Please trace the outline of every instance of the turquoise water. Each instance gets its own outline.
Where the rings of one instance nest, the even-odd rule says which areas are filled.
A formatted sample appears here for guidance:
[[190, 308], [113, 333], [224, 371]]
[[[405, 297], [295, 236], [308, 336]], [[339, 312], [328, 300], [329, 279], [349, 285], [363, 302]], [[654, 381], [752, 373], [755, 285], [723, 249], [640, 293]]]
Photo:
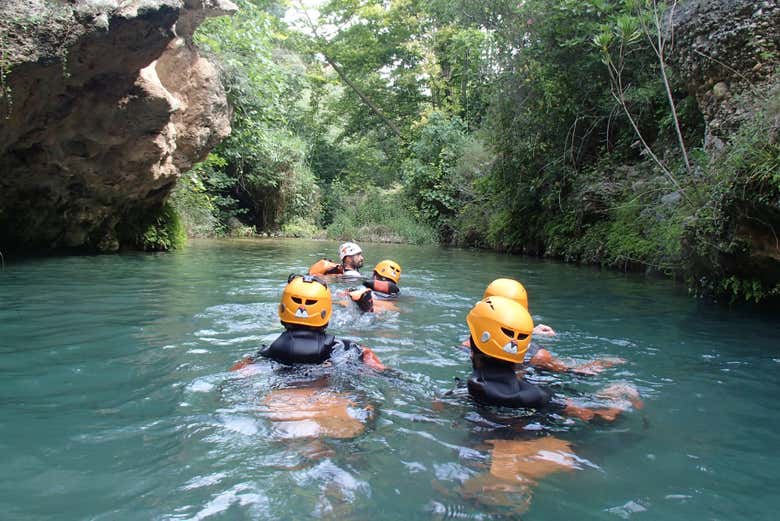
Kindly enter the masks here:
[[[335, 308], [331, 331], [369, 344], [392, 371], [380, 376], [370, 371], [334, 371], [329, 384], [361, 409], [374, 408], [362, 434], [352, 439], [287, 439], [268, 417], [263, 401], [271, 391], [291, 385], [288, 376], [263, 363], [248, 372], [227, 372], [227, 368], [280, 330], [275, 308], [288, 273], [303, 271], [320, 256], [335, 256], [335, 242], [269, 241], [194, 241], [183, 253], [49, 258], [10, 262], [0, 274], [0, 349], [3, 373], [0, 382], [0, 507], [3, 519], [307, 519], [517, 519], [518, 504], [532, 495], [523, 519], [775, 519], [780, 500], [774, 489], [780, 473], [780, 401], [778, 317], [699, 304], [669, 282], [490, 253], [390, 245], [365, 245], [368, 266], [388, 256], [403, 266], [401, 310], [378, 317], [358, 317], [352, 309]], [[561, 358], [579, 362], [602, 357], [623, 357], [627, 363], [593, 377], [537, 373], [531, 378], [586, 403], [597, 390], [617, 381], [638, 387], [646, 407], [629, 411], [613, 423], [572, 421], [558, 416], [521, 414], [478, 407], [456, 385], [470, 373], [468, 353], [455, 347], [465, 336], [464, 316], [492, 278], [511, 275], [526, 283], [534, 318], [559, 330], [557, 339], [539, 341]], [[526, 440], [551, 435], [571, 443], [581, 469], [547, 475], [509, 506], [465, 493], [469, 482], [486, 474], [492, 458], [487, 439]]]

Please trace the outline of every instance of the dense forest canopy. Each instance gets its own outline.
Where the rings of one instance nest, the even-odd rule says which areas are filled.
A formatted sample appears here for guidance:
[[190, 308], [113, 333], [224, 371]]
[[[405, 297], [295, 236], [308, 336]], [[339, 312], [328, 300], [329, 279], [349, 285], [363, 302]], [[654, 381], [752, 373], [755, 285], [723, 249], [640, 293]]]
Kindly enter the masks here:
[[542, 0], [473, 2], [464, 0], [331, 0], [322, 2], [238, 0], [239, 13], [206, 21], [196, 34], [196, 44], [218, 63], [233, 111], [232, 135], [182, 179], [172, 199], [192, 235], [278, 231], [286, 235], [438, 243], [529, 253], [629, 269], [639, 268], [684, 275], [696, 292], [759, 300], [779, 293], [777, 273], [759, 280], [729, 262], [744, 246], [730, 236], [736, 208], [761, 213], [778, 198], [780, 159], [768, 122], [780, 104], [776, 89], [761, 93], [759, 116], [744, 125], [717, 162], [704, 144], [705, 126], [699, 106], [668, 62], [674, 52], [671, 20], [678, 3], [647, 0]]

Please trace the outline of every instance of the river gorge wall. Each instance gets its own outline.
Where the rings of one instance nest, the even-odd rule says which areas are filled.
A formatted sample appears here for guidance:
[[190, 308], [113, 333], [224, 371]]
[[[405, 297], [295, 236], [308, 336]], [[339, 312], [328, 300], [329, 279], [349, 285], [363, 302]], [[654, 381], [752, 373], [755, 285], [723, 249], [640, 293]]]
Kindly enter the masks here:
[[734, 294], [758, 300], [768, 296], [780, 298], [780, 170], [779, 150], [780, 124], [780, 3], [776, 0], [755, 1], [743, 0], [693, 0], [681, 3], [674, 15], [674, 52], [670, 57], [673, 68], [696, 98], [705, 120], [705, 150], [709, 157], [709, 174], [702, 181], [708, 184], [708, 200], [690, 221], [683, 238], [684, 253], [694, 286], [706, 293]]
[[202, 158], [230, 132], [230, 110], [215, 68], [198, 54], [190, 38], [204, 17], [228, 14], [236, 9], [229, 0], [165, 0], [99, 1], [6, 0], [0, 9], [0, 250], [70, 248], [114, 251], [122, 245], [122, 229], [133, 229], [159, 212], [180, 174]]

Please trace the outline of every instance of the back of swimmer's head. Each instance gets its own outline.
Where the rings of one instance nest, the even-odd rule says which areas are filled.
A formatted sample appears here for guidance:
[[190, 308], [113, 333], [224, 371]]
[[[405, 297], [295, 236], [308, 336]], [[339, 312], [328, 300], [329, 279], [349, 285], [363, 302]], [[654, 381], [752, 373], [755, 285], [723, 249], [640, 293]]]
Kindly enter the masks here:
[[374, 269], [374, 275], [380, 277], [390, 280], [396, 284], [398, 284], [400, 279], [402, 269], [398, 263], [392, 260], [387, 259], [379, 262]]
[[288, 282], [283, 291], [281, 301], [279, 305], [278, 312], [281, 322], [287, 328], [299, 326], [317, 329], [324, 329], [328, 325], [332, 311], [332, 299], [331, 292], [326, 283], [318, 277], [310, 275], [290, 275]]
[[467, 322], [473, 344], [480, 352], [489, 357], [513, 363], [522, 363], [529, 345], [534, 326], [533, 321], [527, 309], [514, 300], [500, 296], [491, 296], [478, 302], [467, 315]]
[[521, 283], [513, 279], [505, 278], [500, 278], [491, 282], [486, 289], [483, 295], [483, 299], [493, 296], [499, 296], [511, 299], [521, 304], [524, 308], [528, 309], [528, 300], [527, 291]]

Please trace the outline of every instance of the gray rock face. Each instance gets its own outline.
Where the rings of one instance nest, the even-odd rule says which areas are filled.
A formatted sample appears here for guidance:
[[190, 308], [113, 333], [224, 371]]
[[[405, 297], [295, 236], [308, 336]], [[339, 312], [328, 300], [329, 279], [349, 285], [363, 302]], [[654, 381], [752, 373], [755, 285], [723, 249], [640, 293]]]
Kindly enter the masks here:
[[191, 43], [192, 32], [206, 16], [226, 14], [236, 9], [228, 0], [89, 0], [65, 4], [48, 0], [4, 0], [0, 8], [0, 90], [0, 211], [0, 250], [11, 247], [84, 247], [109, 250], [118, 248], [116, 229], [126, 218], [161, 208], [180, 173], [204, 157], [229, 131], [229, 108], [214, 67], [198, 55]]
[[780, 58], [780, 0], [688, 0], [677, 7], [673, 21], [675, 41], [674, 51], [669, 57], [672, 64], [685, 80], [689, 89], [696, 97], [707, 122], [706, 143], [710, 149], [718, 150], [728, 136], [753, 110], [752, 100], [766, 91], [766, 85], [776, 71]]
[[[680, 6], [674, 18], [675, 46], [672, 64], [685, 80], [689, 89], [696, 97], [707, 123], [706, 146], [714, 163], [728, 159], [733, 152], [729, 142], [741, 125], [759, 121], [768, 123], [767, 147], [776, 141], [780, 124], [780, 108], [774, 100], [778, 99], [780, 54], [780, 0], [689, 0]], [[759, 180], [761, 176], [755, 172], [736, 170], [730, 172], [734, 177], [732, 188], [713, 195], [716, 219], [705, 213], [704, 226], [692, 221], [684, 241], [684, 249], [690, 251], [693, 279], [723, 292], [723, 281], [731, 281], [732, 288], [737, 288], [737, 282], [744, 281], [748, 285], [757, 284], [771, 295], [780, 287], [780, 244], [777, 233], [780, 228], [780, 200], [777, 196], [777, 188]]]

